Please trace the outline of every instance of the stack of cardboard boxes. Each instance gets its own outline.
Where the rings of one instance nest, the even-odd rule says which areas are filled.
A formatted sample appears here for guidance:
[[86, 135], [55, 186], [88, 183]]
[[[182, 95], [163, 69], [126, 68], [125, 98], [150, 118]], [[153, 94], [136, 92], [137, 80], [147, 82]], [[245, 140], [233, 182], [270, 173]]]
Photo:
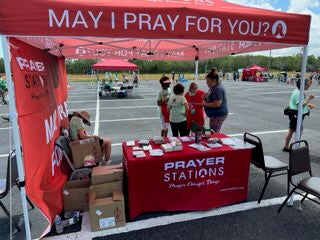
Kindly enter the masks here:
[[102, 166], [93, 168], [90, 191], [89, 209], [91, 222], [91, 227], [92, 231], [96, 231], [103, 230], [116, 227], [125, 226], [125, 206], [123, 193], [122, 189], [123, 183], [123, 170], [122, 165], [116, 165], [114, 166]]
[[93, 168], [91, 181], [89, 180], [84, 180], [68, 181], [65, 185], [63, 189], [64, 203], [65, 211], [79, 210], [84, 211], [89, 210], [91, 222], [91, 231], [98, 231], [123, 226], [125, 225], [125, 208], [124, 197], [122, 188], [123, 184], [123, 170], [122, 165], [114, 165], [112, 166], [101, 166]]

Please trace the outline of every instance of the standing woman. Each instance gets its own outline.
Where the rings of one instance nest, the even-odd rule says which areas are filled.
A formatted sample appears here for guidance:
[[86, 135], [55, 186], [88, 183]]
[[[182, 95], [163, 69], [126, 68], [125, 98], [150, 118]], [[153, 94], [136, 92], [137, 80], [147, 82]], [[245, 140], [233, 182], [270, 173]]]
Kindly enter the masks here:
[[205, 96], [203, 105], [207, 116], [209, 117], [210, 121], [210, 129], [217, 133], [219, 133], [222, 125], [226, 118], [227, 118], [228, 112], [226, 93], [224, 88], [219, 80], [219, 76], [216, 72], [216, 68], [212, 68], [210, 73], [207, 74], [206, 79], [209, 90], [206, 94]]
[[192, 120], [196, 123], [201, 126], [204, 126], [204, 110], [202, 105], [201, 104], [203, 101], [203, 99], [205, 92], [198, 88], [198, 85], [194, 82], [192, 82], [189, 87], [189, 91], [185, 94], [185, 97], [188, 103], [187, 125], [187, 128], [190, 133], [191, 126]]
[[181, 84], [176, 84], [173, 89], [174, 95], [170, 97], [169, 101], [168, 102], [168, 108], [170, 123], [172, 131], [172, 135], [175, 137], [183, 136], [188, 136], [187, 123], [188, 104], [186, 99], [184, 96], [184, 86]]
[[[289, 117], [289, 128], [287, 134], [285, 138], [285, 143], [283, 148], [282, 151], [287, 152], [289, 152], [289, 144], [291, 140], [293, 133], [296, 131], [297, 123], [298, 108], [300, 95], [300, 79], [298, 79], [296, 83], [297, 88], [294, 89], [290, 98], [289, 105], [290, 110]], [[310, 109], [314, 108], [314, 105], [309, 103], [311, 100], [315, 98], [315, 94], [311, 94], [308, 98], [305, 93], [304, 92], [303, 112], [303, 116], [302, 121], [306, 115], [309, 115], [310, 111]], [[307, 91], [310, 87], [312, 83], [312, 79], [305, 79], [305, 82], [304, 91]]]

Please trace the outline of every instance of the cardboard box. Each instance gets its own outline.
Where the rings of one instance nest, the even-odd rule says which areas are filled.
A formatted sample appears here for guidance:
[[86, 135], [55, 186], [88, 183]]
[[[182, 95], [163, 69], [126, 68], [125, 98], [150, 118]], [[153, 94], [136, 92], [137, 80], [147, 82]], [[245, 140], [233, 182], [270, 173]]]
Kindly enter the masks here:
[[122, 181], [123, 177], [123, 169], [121, 168], [111, 168], [108, 166], [100, 166], [98, 167], [94, 167], [92, 171], [92, 175], [91, 180], [92, 185], [102, 184], [105, 183], [118, 181]]
[[124, 198], [123, 194], [121, 190], [116, 190], [112, 192], [97, 192], [95, 187], [90, 187], [90, 196], [89, 209], [91, 224], [91, 231], [101, 231], [107, 229], [123, 226], [126, 224], [125, 219], [125, 211]]
[[121, 163], [119, 164], [112, 165], [106, 166], [104, 166], [110, 169], [123, 169], [123, 164]]
[[87, 180], [81, 180], [67, 181], [63, 187], [62, 192], [63, 192], [63, 196], [64, 210], [67, 211], [72, 211], [76, 210], [83, 211], [87, 211], [89, 208], [89, 201], [90, 183], [91, 183], [90, 179], [85, 179]]
[[76, 140], [70, 143], [70, 147], [71, 149], [74, 166], [76, 168], [80, 168], [84, 166], [84, 160], [85, 156], [89, 155], [93, 155], [97, 164], [99, 162], [102, 160], [102, 154], [100, 145], [99, 140], [92, 138], [93, 139], [77, 140]]
[[111, 193], [116, 190], [122, 190], [123, 188], [123, 182], [121, 181], [115, 181], [117, 182], [102, 183], [104, 184], [93, 185], [90, 187], [94, 189], [97, 195], [105, 193]]

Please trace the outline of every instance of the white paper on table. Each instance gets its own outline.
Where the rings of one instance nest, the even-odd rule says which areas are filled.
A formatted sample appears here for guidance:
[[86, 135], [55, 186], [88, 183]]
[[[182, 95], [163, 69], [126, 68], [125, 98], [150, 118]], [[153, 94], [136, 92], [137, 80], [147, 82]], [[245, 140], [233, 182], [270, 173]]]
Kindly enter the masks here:
[[135, 146], [135, 141], [128, 141], [125, 143], [127, 144], [125, 145], [130, 147], [131, 146]]
[[222, 143], [225, 145], [231, 146], [235, 145], [234, 139], [232, 138], [221, 138]]
[[134, 146], [133, 149], [133, 151], [139, 151], [144, 149], [142, 147]]
[[222, 147], [222, 145], [218, 143], [206, 143], [206, 145], [210, 148], [217, 148]]
[[205, 146], [201, 144], [197, 144], [196, 143], [192, 144], [188, 145], [188, 146], [196, 149], [202, 151], [206, 151], [211, 149], [209, 148], [208, 148]]
[[183, 142], [191, 142], [192, 141], [189, 137], [185, 136], [181, 136], [183, 137], [179, 137], [182, 143]]
[[170, 137], [167, 139], [171, 142], [178, 141], [180, 141], [179, 138], [175, 137]]
[[152, 146], [150, 145], [146, 145], [148, 146], [143, 146], [143, 151], [145, 151], [152, 150]]
[[[249, 148], [250, 149], [256, 147], [253, 145], [245, 142], [241, 139], [235, 138], [225, 138], [222, 141], [223, 143], [223, 144], [228, 145], [234, 149], [245, 149]], [[223, 141], [225, 139], [226, 139], [225, 141]], [[228, 141], [227, 139], [229, 139]], [[231, 144], [228, 144], [229, 143]]]
[[133, 154], [134, 156], [139, 155], [144, 155], [146, 154], [142, 151], [133, 151]]
[[150, 156], [163, 156], [164, 155], [163, 150], [159, 149], [152, 149], [154, 150], [149, 150]]

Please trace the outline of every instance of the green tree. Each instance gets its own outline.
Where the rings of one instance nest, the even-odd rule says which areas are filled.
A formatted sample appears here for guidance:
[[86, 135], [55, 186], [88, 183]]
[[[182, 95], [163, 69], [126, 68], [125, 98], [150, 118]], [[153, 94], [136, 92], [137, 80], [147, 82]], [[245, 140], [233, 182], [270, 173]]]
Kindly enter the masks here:
[[4, 73], [5, 71], [4, 64], [4, 62], [3, 58], [0, 58], [0, 73]]

